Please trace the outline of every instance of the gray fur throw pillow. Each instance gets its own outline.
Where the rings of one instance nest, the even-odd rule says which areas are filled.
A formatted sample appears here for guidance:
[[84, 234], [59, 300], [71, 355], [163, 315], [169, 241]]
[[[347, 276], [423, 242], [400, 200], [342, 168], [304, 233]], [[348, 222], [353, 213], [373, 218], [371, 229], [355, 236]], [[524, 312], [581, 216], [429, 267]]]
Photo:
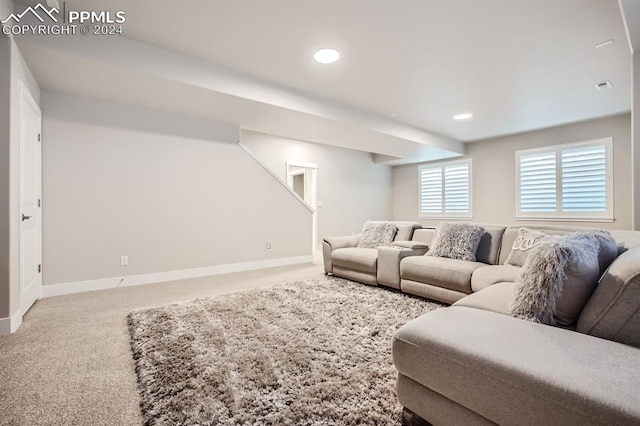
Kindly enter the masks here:
[[551, 325], [569, 325], [574, 323], [596, 287], [599, 278], [598, 247], [597, 239], [574, 234], [562, 236], [547, 236], [529, 254], [514, 288], [514, 297], [511, 307], [511, 315], [518, 318]]
[[481, 239], [485, 231], [483, 227], [478, 225], [466, 223], [456, 223], [444, 222], [437, 225], [436, 235], [431, 247], [426, 255], [431, 256], [442, 257], [476, 262], [476, 252]]
[[391, 244], [395, 237], [397, 230], [396, 224], [392, 222], [378, 221], [369, 221], [365, 222], [361, 237], [358, 243], [357, 247], [362, 248], [374, 248]]

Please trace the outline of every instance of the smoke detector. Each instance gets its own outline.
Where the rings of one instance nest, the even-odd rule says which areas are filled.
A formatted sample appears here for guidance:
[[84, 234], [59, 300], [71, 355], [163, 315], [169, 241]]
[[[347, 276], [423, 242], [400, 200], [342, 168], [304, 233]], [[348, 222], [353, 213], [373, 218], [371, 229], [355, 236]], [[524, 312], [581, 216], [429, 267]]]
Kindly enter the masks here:
[[594, 84], [595, 89], [600, 91], [601, 90], [609, 89], [612, 88], [612, 85], [610, 81], [608, 80]]

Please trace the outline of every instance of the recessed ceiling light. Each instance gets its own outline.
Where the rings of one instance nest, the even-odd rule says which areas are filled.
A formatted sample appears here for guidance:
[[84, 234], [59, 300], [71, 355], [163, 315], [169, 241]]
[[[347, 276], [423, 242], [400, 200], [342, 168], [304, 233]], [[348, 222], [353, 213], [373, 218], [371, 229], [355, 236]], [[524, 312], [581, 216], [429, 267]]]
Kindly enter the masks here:
[[328, 48], [326, 49], [321, 49], [314, 53], [314, 59], [318, 62], [322, 64], [330, 64], [336, 62], [340, 58], [340, 54], [337, 50]]
[[454, 115], [453, 118], [455, 120], [465, 120], [469, 119], [473, 117], [473, 114], [469, 113], [462, 113], [460, 114]]

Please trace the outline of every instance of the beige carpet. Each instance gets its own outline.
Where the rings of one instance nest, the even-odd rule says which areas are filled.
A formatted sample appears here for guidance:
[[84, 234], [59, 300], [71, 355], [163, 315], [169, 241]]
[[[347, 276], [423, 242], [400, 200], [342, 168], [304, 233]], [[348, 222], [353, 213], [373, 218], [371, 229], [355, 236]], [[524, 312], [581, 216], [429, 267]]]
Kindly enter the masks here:
[[131, 352], [126, 316], [132, 310], [243, 290], [322, 275], [322, 265], [316, 259], [316, 264], [286, 267], [150, 285], [84, 293], [39, 300], [25, 316], [23, 324], [17, 332], [9, 336], [0, 336], [0, 425], [142, 425], [139, 406], [140, 400]]
[[394, 332], [408, 321], [442, 305], [382, 288], [373, 287], [334, 277], [319, 277], [263, 289], [258, 289], [183, 303], [135, 311], [129, 317], [132, 345], [141, 391], [143, 416], [147, 425], [236, 425], [240, 424], [307, 425], [400, 425], [402, 408], [395, 394], [396, 371], [391, 358], [391, 343]]

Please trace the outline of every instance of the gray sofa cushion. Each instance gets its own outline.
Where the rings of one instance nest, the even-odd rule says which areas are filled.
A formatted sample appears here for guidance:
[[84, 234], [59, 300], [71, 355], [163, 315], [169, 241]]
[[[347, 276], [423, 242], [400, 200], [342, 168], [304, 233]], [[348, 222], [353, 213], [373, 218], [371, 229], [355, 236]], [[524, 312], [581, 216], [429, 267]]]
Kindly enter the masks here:
[[498, 261], [499, 254], [502, 240], [506, 227], [501, 225], [481, 224], [485, 231], [481, 239], [476, 252], [476, 261], [485, 263], [491, 265], [495, 265]]
[[584, 236], [588, 238], [595, 238], [599, 246], [598, 255], [599, 271], [601, 276], [608, 267], [618, 256], [618, 247], [616, 241], [608, 231], [602, 230], [590, 230], [588, 231], [580, 231], [575, 234], [579, 236]]
[[640, 347], [640, 295], [640, 246], [622, 253], [603, 275], [596, 289], [581, 313], [577, 325], [577, 331], [584, 333], [634, 346]]
[[401, 262], [400, 268], [401, 274], [401, 278], [409, 280], [430, 284], [465, 293], [471, 293], [471, 278], [473, 271], [480, 267], [485, 265], [484, 263], [429, 256], [415, 256], [404, 258]]
[[453, 304], [453, 306], [459, 306], [485, 310], [506, 315], [510, 315], [512, 301], [515, 283], [511, 282], [500, 282], [489, 286], [477, 292], [471, 293]]
[[427, 254], [429, 256], [443, 257], [474, 262], [476, 261], [476, 252], [485, 229], [478, 225], [466, 223], [457, 223], [443, 222], [438, 225], [437, 229], [436, 236]]
[[474, 270], [471, 279], [471, 287], [474, 292], [480, 291], [481, 290], [496, 283], [503, 282], [515, 282], [517, 279], [521, 269], [522, 268], [510, 265], [487, 265]]
[[331, 255], [333, 265], [338, 267], [376, 274], [378, 251], [374, 248], [365, 248], [351, 247], [334, 250]]
[[410, 322], [398, 330], [393, 339], [393, 361], [399, 373], [480, 415], [498, 424], [511, 425], [572, 424], [638, 424], [640, 420], [640, 408], [637, 391], [640, 380], [640, 353], [638, 349], [559, 328], [515, 319], [511, 317], [481, 310], [455, 306], [430, 312]]

